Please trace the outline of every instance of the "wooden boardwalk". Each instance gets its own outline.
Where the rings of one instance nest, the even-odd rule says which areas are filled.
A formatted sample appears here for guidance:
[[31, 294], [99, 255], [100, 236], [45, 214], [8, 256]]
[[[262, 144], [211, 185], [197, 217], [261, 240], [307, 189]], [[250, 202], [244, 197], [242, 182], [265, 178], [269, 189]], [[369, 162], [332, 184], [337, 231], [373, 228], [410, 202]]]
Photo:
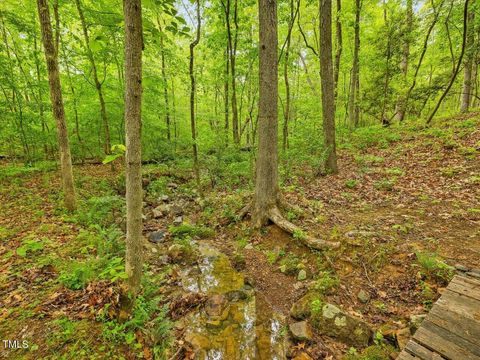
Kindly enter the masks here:
[[397, 360], [411, 360], [415, 359], [430, 360], [480, 360], [480, 279], [458, 275], [452, 280], [442, 295], [434, 305], [420, 327], [412, 337], [405, 348], [397, 358]]

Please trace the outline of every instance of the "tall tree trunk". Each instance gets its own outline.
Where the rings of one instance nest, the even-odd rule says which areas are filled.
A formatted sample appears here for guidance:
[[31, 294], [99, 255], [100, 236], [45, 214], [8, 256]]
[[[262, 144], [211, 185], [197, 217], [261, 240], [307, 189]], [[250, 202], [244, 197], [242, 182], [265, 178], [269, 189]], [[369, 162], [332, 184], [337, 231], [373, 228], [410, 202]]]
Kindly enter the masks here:
[[410, 45], [412, 33], [413, 23], [413, 0], [407, 0], [406, 9], [406, 30], [404, 34], [403, 45], [402, 58], [400, 66], [400, 69], [402, 73], [402, 82], [403, 84], [401, 92], [396, 104], [395, 119], [400, 122], [404, 120], [406, 108], [405, 107], [405, 97], [403, 87], [406, 86], [407, 77], [410, 52]]
[[168, 91], [168, 82], [166, 74], [165, 50], [163, 29], [161, 25], [159, 16], [157, 14], [157, 22], [161, 33], [160, 37], [161, 57], [161, 71], [164, 89], [164, 94], [165, 116], [165, 120], [167, 128], [167, 139], [171, 142], [171, 131], [169, 102]]
[[475, 52], [474, 45], [474, 13], [473, 9], [470, 9], [468, 15], [467, 21], [468, 23], [466, 45], [466, 55], [464, 65], [464, 76], [462, 88], [460, 112], [466, 112], [469, 110], [472, 91], [472, 73], [473, 61]]
[[391, 48], [391, 36], [390, 27], [388, 23], [387, 12], [387, 5], [385, 0], [383, 1], [384, 11], [384, 25], [386, 29], [387, 33], [387, 44], [386, 48], [385, 69], [384, 81], [383, 96], [383, 101], [380, 119], [380, 123], [384, 124], [385, 123], [389, 123], [389, 120], [385, 116], [388, 99], [389, 88], [390, 76], [390, 70]]
[[256, 169], [254, 207], [252, 217], [254, 226], [258, 228], [264, 225], [268, 221], [270, 209], [276, 206], [279, 192], [278, 183], [278, 145], [277, 141], [278, 121], [278, 76], [277, 53], [278, 38], [277, 29], [277, 5], [276, 0], [259, 0], [259, 85], [258, 152]]
[[141, 0], [124, 0], [125, 35], [125, 122], [126, 144], [126, 196], [127, 218], [126, 253], [125, 267], [128, 278], [129, 291], [135, 297], [140, 289], [143, 263], [142, 228], [142, 201], [143, 197], [141, 165], [141, 113], [142, 91], [142, 23]]
[[288, 129], [291, 111], [291, 103], [290, 86], [288, 70], [289, 66], [289, 60], [291, 41], [291, 35], [293, 27], [295, 20], [294, 1], [290, 0], [290, 18], [288, 31], [286, 41], [285, 53], [284, 68], [284, 77], [286, 96], [285, 104], [284, 119], [283, 125], [282, 150], [285, 152], [288, 147]]
[[228, 135], [229, 127], [229, 82], [230, 66], [229, 53], [230, 53], [228, 41], [227, 42], [225, 58], [225, 69], [224, 92], [224, 103], [225, 121], [224, 125], [225, 139], [225, 146], [228, 146], [229, 140], [229, 133]]
[[334, 87], [333, 61], [332, 56], [332, 0], [320, 0], [320, 65], [320, 70], [322, 93], [322, 106], [323, 120], [324, 142], [326, 149], [325, 170], [330, 173], [338, 173], [336, 153], [335, 128], [335, 110]]
[[443, 101], [448, 94], [457, 76], [464, 57], [467, 40], [468, 24], [468, 13], [469, 0], [465, 0], [464, 10], [463, 27], [463, 36], [461, 52], [459, 56], [458, 62], [455, 70], [451, 77], [450, 81], [442, 94], [436, 105], [426, 121], [427, 125], [431, 122]]
[[195, 176], [198, 188], [200, 185], [200, 173], [198, 159], [198, 151], [197, 138], [196, 127], [195, 108], [195, 104], [196, 82], [194, 71], [194, 49], [198, 44], [200, 40], [201, 23], [200, 8], [200, 0], [197, 0], [196, 3], [197, 23], [195, 39], [193, 41], [190, 45], [189, 73], [191, 82], [190, 95], [190, 113], [191, 135], [192, 141], [193, 163]]
[[350, 93], [349, 100], [348, 109], [350, 125], [353, 128], [358, 126], [359, 120], [359, 106], [358, 102], [359, 92], [359, 62], [360, 40], [360, 20], [361, 4], [361, 0], [355, 0], [355, 12], [354, 35], [354, 46], [353, 63], [351, 75]]
[[65, 207], [70, 211], [76, 210], [76, 197], [75, 193], [71, 158], [67, 128], [66, 124], [64, 107], [62, 95], [59, 70], [58, 65], [57, 51], [54, 46], [52, 29], [48, 4], [48, 0], [37, 0], [37, 4], [42, 36], [48, 73], [51, 99], [53, 114], [56, 121], [58, 136], [61, 168]]
[[340, 67], [342, 51], [343, 51], [343, 46], [342, 25], [340, 20], [341, 12], [341, 0], [336, 0], [336, 7], [337, 5], [335, 23], [336, 21], [336, 52], [335, 56], [334, 77], [334, 81], [335, 87], [334, 92], [335, 100], [337, 99], [338, 93], [338, 86]]
[[102, 87], [102, 83], [99, 79], [96, 65], [92, 50], [91, 51], [89, 36], [87, 27], [80, 0], [75, 0], [76, 5], [80, 18], [84, 36], [85, 43], [85, 47], [89, 61], [92, 67], [94, 81], [98, 96], [100, 105], [100, 110], [103, 127], [104, 137], [104, 150], [105, 154], [110, 154], [111, 152], [110, 133], [109, 124], [107, 116], [106, 107]]

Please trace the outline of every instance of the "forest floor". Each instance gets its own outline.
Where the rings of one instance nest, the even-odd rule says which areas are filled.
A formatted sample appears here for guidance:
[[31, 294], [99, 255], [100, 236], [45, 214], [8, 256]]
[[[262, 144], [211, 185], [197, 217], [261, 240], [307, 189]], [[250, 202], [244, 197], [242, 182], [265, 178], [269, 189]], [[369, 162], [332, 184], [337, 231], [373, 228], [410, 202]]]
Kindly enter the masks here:
[[339, 359], [346, 355], [350, 359], [387, 359], [395, 354], [403, 341], [412, 315], [424, 314], [438, 297], [458, 266], [479, 267], [480, 245], [480, 114], [472, 114], [443, 120], [429, 129], [414, 125], [386, 128], [375, 127], [356, 130], [341, 144], [339, 152], [340, 174], [318, 177], [308, 164], [297, 162], [280, 188], [291, 208], [283, 209], [286, 217], [312, 236], [341, 242], [341, 248], [320, 253], [301, 246], [298, 233], [293, 237], [270, 225], [258, 233], [251, 229], [247, 220], [241, 221], [236, 216], [251, 195], [247, 181], [204, 189], [202, 196], [196, 191], [190, 171], [184, 166], [149, 165], [145, 170], [145, 236], [157, 244], [145, 241], [147, 265], [145, 269], [144, 290], [131, 318], [127, 319], [118, 306], [123, 267], [124, 214], [123, 201], [124, 182], [120, 165], [113, 172], [108, 165], [79, 165], [74, 168], [80, 202], [77, 213], [69, 214], [62, 210], [58, 172], [51, 164], [28, 168], [2, 163], [0, 170], [0, 340], [28, 341], [28, 348], [6, 349], [0, 344], [0, 358], [15, 359], [128, 358], [175, 358], [192, 358], [192, 346], [184, 338], [187, 325], [179, 323], [207, 301], [204, 295], [188, 293], [181, 286], [184, 269], [198, 262], [198, 246], [207, 245], [227, 255], [233, 267], [243, 274], [259, 298], [290, 324], [290, 309], [309, 288], [317, 287], [324, 303], [332, 303], [367, 323], [377, 332], [373, 346], [365, 352], [316, 330], [311, 341], [291, 340], [288, 352], [299, 359]]

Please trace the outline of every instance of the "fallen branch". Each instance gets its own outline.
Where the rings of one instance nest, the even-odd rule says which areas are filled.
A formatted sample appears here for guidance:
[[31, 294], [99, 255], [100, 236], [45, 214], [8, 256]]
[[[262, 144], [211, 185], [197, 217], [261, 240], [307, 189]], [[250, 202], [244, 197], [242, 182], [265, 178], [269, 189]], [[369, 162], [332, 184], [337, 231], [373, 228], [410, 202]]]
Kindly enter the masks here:
[[[283, 230], [293, 235], [294, 234], [302, 231], [299, 227], [290, 222], [283, 217], [277, 206], [271, 208], [269, 212], [269, 218], [272, 222]], [[300, 236], [299, 240], [307, 246], [313, 249], [322, 250], [328, 248], [338, 248], [341, 244], [338, 242], [332, 242], [319, 239], [312, 237], [308, 235]]]

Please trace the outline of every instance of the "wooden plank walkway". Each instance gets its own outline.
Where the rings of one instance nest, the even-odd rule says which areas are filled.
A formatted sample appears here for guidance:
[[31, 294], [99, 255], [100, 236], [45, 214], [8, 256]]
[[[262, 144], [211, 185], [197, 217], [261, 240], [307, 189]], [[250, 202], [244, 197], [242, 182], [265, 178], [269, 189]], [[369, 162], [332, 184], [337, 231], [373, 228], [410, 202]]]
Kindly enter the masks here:
[[407, 344], [405, 348], [397, 358], [397, 360], [412, 360], [416, 359], [427, 360], [480, 360], [480, 279], [456, 274], [440, 298], [436, 302], [419, 328]]

